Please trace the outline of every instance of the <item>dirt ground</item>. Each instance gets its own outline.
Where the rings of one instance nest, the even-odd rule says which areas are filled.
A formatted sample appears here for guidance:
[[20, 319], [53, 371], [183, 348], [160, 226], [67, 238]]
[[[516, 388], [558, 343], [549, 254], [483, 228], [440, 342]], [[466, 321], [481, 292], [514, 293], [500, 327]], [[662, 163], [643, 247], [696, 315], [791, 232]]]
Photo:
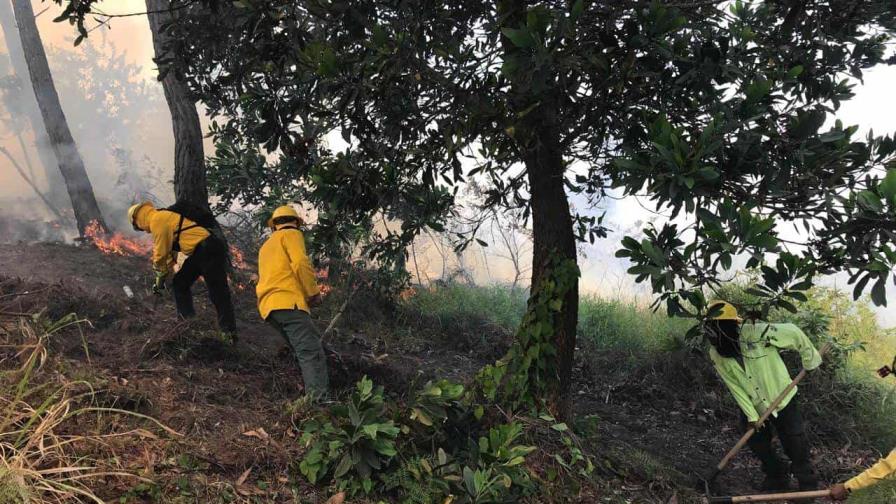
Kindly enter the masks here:
[[[129, 468], [164, 485], [165, 490], [183, 498], [174, 502], [212, 502], [225, 491], [251, 502], [323, 502], [326, 496], [297, 479], [291, 467], [300, 455], [294, 424], [298, 413], [288, 407], [302, 395], [301, 375], [283, 340], [257, 316], [252, 289], [234, 290], [240, 339], [234, 347], [213, 339], [213, 311], [204, 300], [201, 284], [195, 288], [199, 318], [188, 323], [176, 320], [172, 301], [153, 297], [148, 290], [151, 280], [147, 258], [103, 255], [93, 248], [53, 244], [0, 244], [0, 312], [28, 313], [45, 308], [48, 319], [74, 312], [90, 321], [82, 339], [71, 332], [52, 340], [51, 353], [62, 356], [58, 369], [70, 379], [83, 379], [98, 386], [101, 403], [150, 415], [182, 435], [147, 438], [121, 446], [115, 454]], [[712, 467], [737, 439], [736, 416], [726, 408], [721, 391], [705, 365], [671, 365], [667, 369], [647, 366], [633, 374], [624, 354], [593, 354], [580, 358], [577, 371], [576, 412], [581, 419], [593, 414], [597, 431], [588, 438], [589, 447], [599, 456], [607, 455], [609, 479], [596, 485], [604, 491], [598, 502], [679, 502], [679, 493]], [[331, 358], [331, 381], [343, 390], [365, 373], [394, 394], [404, 393], [409, 382], [437, 376], [466, 379], [488, 361], [480, 353], [433, 347], [408, 349], [383, 345], [376, 335], [348, 331], [339, 333], [327, 343], [342, 359]], [[860, 466], [875, 455], [867, 450], [817, 445], [814, 454], [822, 479], [832, 482], [843, 476], [843, 459]], [[761, 474], [755, 461], [744, 451], [718, 480], [720, 493], [751, 493]], [[140, 502], [140, 494], [123, 482], [111, 479], [107, 488], [99, 489], [104, 498], [134, 497], [128, 502]], [[682, 384], [684, 393], [669, 395], [669, 381]], [[132, 288], [134, 299], [125, 296], [124, 286]], [[0, 357], [0, 370], [12, 363]], [[334, 311], [325, 305], [318, 317]], [[635, 458], [647, 458], [650, 462], [632, 463]], [[329, 322], [320, 318], [321, 329]]]

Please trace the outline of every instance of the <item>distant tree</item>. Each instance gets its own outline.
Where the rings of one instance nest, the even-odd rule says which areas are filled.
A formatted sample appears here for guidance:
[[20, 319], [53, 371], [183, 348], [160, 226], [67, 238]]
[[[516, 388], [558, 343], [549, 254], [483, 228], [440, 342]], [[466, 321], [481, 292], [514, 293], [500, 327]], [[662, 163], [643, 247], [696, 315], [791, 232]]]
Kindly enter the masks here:
[[[15, 117], [15, 133], [25, 154], [33, 147], [43, 173], [49, 183], [49, 194], [51, 199], [61, 202], [66, 195], [63, 188], [64, 182], [51, 149], [45, 126], [32, 89], [30, 85], [29, 73], [10, 0], [0, 0], [0, 28], [3, 32], [11, 69], [4, 84], [6, 99], [5, 104], [8, 112]], [[35, 143], [27, 146], [24, 138], [29, 126]], [[30, 159], [26, 159], [26, 166], [35, 167]]]
[[13, 0], [13, 9], [23, 50], [28, 68], [30, 79], [50, 142], [67, 187], [79, 232], [83, 235], [85, 230], [94, 221], [105, 231], [106, 226], [96, 201], [90, 181], [66, 120], [51, 75], [42, 41], [36, 25], [30, 0]]
[[[441, 2], [313, 1], [224, 2], [205, 0], [209, 13], [181, 16], [172, 26], [172, 47], [199, 98], [219, 120], [212, 128], [217, 147], [210, 175], [222, 200], [256, 204], [288, 194], [306, 197], [321, 210], [321, 234], [339, 239], [344, 228], [369, 225], [380, 214], [402, 222], [400, 231], [387, 234], [366, 249], [372, 256], [404, 258], [405, 247], [427, 227], [440, 232], [455, 203], [453, 193], [471, 177], [488, 184], [486, 207], [516, 210], [531, 224], [533, 239], [531, 301], [515, 347], [498, 365], [484, 371], [514, 404], [538, 402], [563, 412], [568, 404], [578, 308], [577, 242], [606, 236], [600, 216], [571, 210], [570, 193], [589, 205], [598, 203], [609, 187], [648, 196], [675, 218], [660, 229], [647, 229], [645, 240], [625, 239], [620, 253], [634, 263], [630, 273], [651, 284], [670, 314], [705, 316], [704, 293], [738, 254], [750, 254], [751, 264], [764, 266], [762, 288], [771, 307], [799, 298], [818, 272], [871, 269], [877, 282], [889, 276], [896, 259], [896, 173], [883, 171], [895, 157], [892, 137], [853, 138], [855, 130], [838, 124], [824, 132], [825, 121], [852, 93], [850, 78], [860, 78], [864, 69], [883, 62], [894, 23], [894, 4], [888, 0], [734, 1], [684, 2], [517, 0]], [[808, 239], [801, 248], [788, 251], [776, 224], [805, 223]], [[349, 145], [340, 153], [325, 148], [320, 139], [337, 131]], [[65, 15], [76, 21], [90, 10], [90, 1], [69, 2]]]

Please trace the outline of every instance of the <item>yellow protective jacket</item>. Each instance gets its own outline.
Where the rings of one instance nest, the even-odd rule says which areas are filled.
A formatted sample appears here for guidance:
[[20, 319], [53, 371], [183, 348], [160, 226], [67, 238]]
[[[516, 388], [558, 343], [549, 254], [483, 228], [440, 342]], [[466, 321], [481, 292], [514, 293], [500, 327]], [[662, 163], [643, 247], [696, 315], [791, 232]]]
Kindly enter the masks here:
[[297, 309], [310, 312], [308, 299], [320, 293], [312, 264], [306, 252], [303, 233], [295, 228], [281, 228], [273, 232], [260, 249], [258, 258], [259, 276], [256, 292], [258, 300], [258, 308], [262, 318], [267, 319], [271, 311], [285, 309]]
[[167, 274], [171, 272], [176, 259], [174, 248], [175, 235], [180, 223], [181, 229], [178, 242], [181, 252], [188, 256], [193, 254], [197, 245], [210, 236], [209, 231], [184, 217], [181, 224], [181, 215], [167, 210], [158, 210], [149, 206], [143, 206], [134, 217], [137, 227], [152, 234], [154, 244], [152, 256], [153, 269], [157, 272]]
[[892, 476], [896, 473], [896, 450], [892, 450], [886, 458], [879, 460], [876, 464], [857, 476], [851, 479], [845, 483], [845, 487], [851, 491], [857, 490], [863, 488], [873, 485], [882, 480]]

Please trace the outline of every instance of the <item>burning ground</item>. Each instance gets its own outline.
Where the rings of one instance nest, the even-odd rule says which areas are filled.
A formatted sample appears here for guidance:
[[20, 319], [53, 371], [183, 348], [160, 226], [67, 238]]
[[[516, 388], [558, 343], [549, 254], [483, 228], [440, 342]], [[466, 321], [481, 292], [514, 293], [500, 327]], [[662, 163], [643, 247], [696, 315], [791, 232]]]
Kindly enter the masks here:
[[[72, 407], [102, 409], [58, 424], [58, 435], [73, 440], [67, 455], [72, 463], [83, 457], [104, 472], [126, 472], [140, 477], [98, 476], [85, 480], [101, 498], [137, 502], [324, 502], [329, 494], [307, 484], [294, 469], [303, 454], [295, 436], [308, 411], [301, 403], [301, 375], [281, 338], [258, 319], [252, 289], [235, 290], [240, 340], [234, 348], [213, 339], [213, 311], [206, 304], [201, 283], [195, 287], [200, 317], [188, 323], [176, 320], [172, 303], [149, 295], [151, 278], [144, 245], [131, 252], [124, 246], [101, 245], [109, 254], [90, 246], [78, 247], [56, 244], [0, 245], [0, 368], [5, 379], [14, 380], [36, 345], [22, 327], [41, 328], [74, 312], [83, 322], [69, 325], [44, 338], [45, 356], [30, 385], [36, 402], [46, 390], [64, 386]], [[734, 412], [708, 366], [686, 351], [670, 352], [660, 358], [640, 360], [625, 352], [597, 350], [585, 342], [579, 352], [576, 427], [598, 466], [591, 482], [580, 490], [578, 502], [686, 502], [694, 500], [693, 477], [713, 466], [737, 437]], [[385, 306], [375, 295], [358, 292], [328, 344], [341, 358], [330, 357], [331, 375], [337, 390], [345, 390], [365, 374], [385, 387], [393, 400], [402, 401], [410, 385], [436, 376], [466, 381], [483, 365], [504, 353], [512, 334], [488, 321], [471, 320], [462, 328], [427, 315]], [[847, 425], [822, 417], [813, 409], [807, 412], [816, 448], [814, 455], [823, 479], [834, 482], [872, 460], [876, 453], [852, 437]], [[747, 453], [739, 456], [719, 481], [722, 489], [732, 493], [750, 492], [760, 472]], [[336, 289], [314, 315], [323, 329], [341, 305], [345, 295]], [[3, 383], [4, 404], [16, 403], [15, 380]], [[248, 272], [238, 272], [236, 282], [251, 285]], [[807, 398], [822, 393], [807, 386]], [[130, 286], [135, 297], [127, 298], [123, 286]], [[535, 455], [529, 463], [538, 471], [539, 458]], [[402, 296], [412, 301], [413, 289]]]

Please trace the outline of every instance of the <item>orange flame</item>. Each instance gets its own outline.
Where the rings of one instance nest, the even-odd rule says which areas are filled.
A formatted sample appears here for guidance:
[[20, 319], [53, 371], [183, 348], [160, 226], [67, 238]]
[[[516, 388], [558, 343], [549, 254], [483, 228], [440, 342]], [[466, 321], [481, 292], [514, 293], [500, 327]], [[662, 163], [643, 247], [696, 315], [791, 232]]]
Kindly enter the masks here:
[[149, 241], [131, 238], [124, 236], [121, 232], [116, 232], [111, 235], [105, 231], [98, 221], [92, 220], [84, 230], [85, 237], [104, 254], [126, 256], [130, 255], [143, 256], [147, 256], [150, 254], [152, 245]]
[[244, 270], [248, 269], [248, 265], [245, 261], [244, 255], [242, 251], [234, 245], [231, 244], [229, 248], [233, 264], [235, 268]]
[[333, 290], [332, 286], [328, 284], [329, 273], [328, 268], [323, 268], [316, 271], [316, 276], [318, 283], [319, 290], [322, 297], [326, 297]]

